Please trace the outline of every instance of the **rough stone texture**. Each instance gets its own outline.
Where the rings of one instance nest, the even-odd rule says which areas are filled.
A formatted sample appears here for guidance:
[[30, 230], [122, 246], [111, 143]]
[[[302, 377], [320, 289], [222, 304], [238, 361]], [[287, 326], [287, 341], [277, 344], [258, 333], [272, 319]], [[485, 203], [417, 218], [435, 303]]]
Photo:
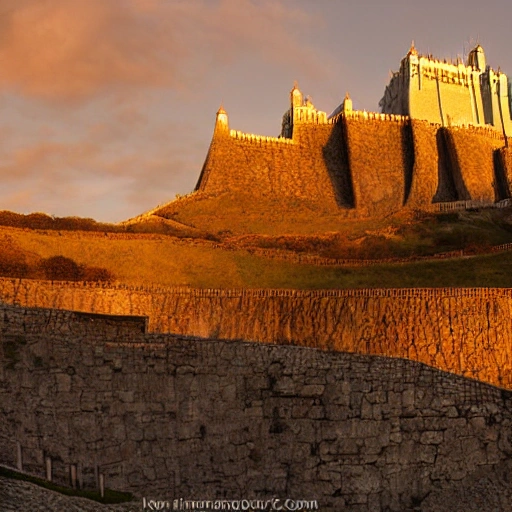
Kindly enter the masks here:
[[[433, 490], [421, 503], [412, 509], [419, 512], [479, 512], [493, 510], [504, 512], [512, 512], [512, 491], [510, 487], [510, 464], [499, 464], [491, 468], [485, 467], [477, 471], [469, 477], [461, 481], [457, 481], [443, 489]], [[27, 510], [34, 512], [53, 512], [57, 511], [82, 512], [140, 512], [143, 508], [143, 500], [139, 498], [130, 503], [115, 505], [101, 505], [93, 501], [65, 496], [41, 488], [26, 482], [8, 480], [0, 477], [0, 502], [3, 512], [16, 512]], [[351, 506], [345, 505], [342, 510], [348, 511], [361, 509], [357, 503]], [[154, 501], [159, 501], [157, 496], [153, 496]]]
[[323, 349], [401, 357], [422, 362], [441, 369], [512, 389], [512, 291], [508, 289], [378, 289], [309, 291], [277, 290], [134, 289], [41, 281], [0, 279], [0, 301], [32, 307], [43, 307], [122, 315], [141, 315], [149, 317], [149, 331], [216, 338], [302, 345]]
[[448, 130], [455, 154], [456, 164], [454, 171], [454, 180], [458, 195], [457, 200], [473, 200], [494, 202], [500, 199], [495, 186], [496, 181], [494, 155], [494, 151], [504, 145], [502, 136], [491, 137], [480, 130], [472, 129], [450, 128]]
[[[340, 136], [333, 140], [339, 130], [334, 130], [334, 124], [307, 124], [296, 127], [293, 143], [287, 143], [278, 139], [267, 141], [265, 137], [256, 138], [247, 134], [247, 138], [238, 138], [222, 132], [215, 132], [197, 189], [209, 194], [240, 190], [262, 197], [289, 200], [293, 198], [306, 199], [322, 202], [325, 208], [338, 209], [337, 189], [342, 188], [336, 179], [348, 181], [343, 175], [341, 157], [343, 141]], [[332, 156], [324, 156], [324, 151], [328, 151]], [[328, 149], [335, 146], [337, 151]], [[341, 174], [341, 178], [336, 177]]]
[[400, 210], [406, 202], [410, 190], [413, 168], [414, 154], [411, 125], [408, 121], [396, 122], [384, 122], [379, 119], [374, 119], [362, 122], [356, 118], [346, 119], [349, 158], [351, 174], [354, 186], [355, 205], [361, 216], [368, 217], [383, 215]]
[[115, 341], [106, 341], [116, 319], [90, 321], [72, 313], [21, 309], [5, 306], [1, 309], [0, 413], [5, 420], [0, 425], [0, 462], [16, 467], [17, 441], [21, 446], [24, 469], [43, 475], [44, 457], [54, 460], [53, 479], [64, 482], [69, 479], [69, 464], [77, 464], [85, 486], [95, 486], [95, 471], [105, 475], [109, 487], [136, 491], [139, 495], [166, 498], [248, 498], [283, 497], [318, 500], [322, 510], [387, 511], [413, 510], [432, 492], [453, 492], [454, 484], [485, 470], [489, 475], [511, 457], [512, 393], [413, 362], [399, 359], [325, 352], [306, 348], [150, 335], [129, 328]]
[[501, 168], [506, 180], [504, 185], [505, 187], [504, 195], [507, 197], [510, 197], [510, 192], [512, 185], [512, 152], [509, 147], [507, 148], [502, 148], [500, 151], [500, 160]]
[[[472, 200], [490, 203], [510, 196], [510, 177], [500, 193], [496, 188], [497, 177], [503, 166], [496, 158], [495, 151], [505, 145], [504, 136], [489, 127], [459, 127], [447, 128], [424, 121], [412, 120], [406, 117], [362, 112], [345, 112], [327, 122], [302, 122], [293, 127], [293, 139], [277, 139], [216, 129], [196, 190], [209, 196], [230, 193], [236, 202], [237, 193], [249, 194], [255, 201], [279, 200], [283, 209], [297, 199], [316, 203], [323, 212], [335, 213], [345, 218], [362, 218], [393, 214], [404, 208], [429, 209], [432, 202]], [[458, 90], [456, 85], [444, 84], [449, 89]]]
[[412, 208], [421, 209], [432, 202], [438, 188], [439, 160], [439, 150], [436, 137], [439, 127], [424, 121], [412, 120], [411, 122], [414, 148], [414, 165], [412, 179], [411, 190], [406, 204]]

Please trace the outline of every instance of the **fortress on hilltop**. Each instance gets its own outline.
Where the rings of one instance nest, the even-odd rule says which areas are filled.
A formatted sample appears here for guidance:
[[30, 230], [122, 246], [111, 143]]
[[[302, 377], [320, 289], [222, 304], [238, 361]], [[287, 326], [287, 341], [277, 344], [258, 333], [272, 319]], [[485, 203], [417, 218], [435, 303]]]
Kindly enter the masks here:
[[512, 159], [507, 140], [512, 133], [511, 83], [505, 74], [488, 67], [482, 47], [478, 46], [470, 52], [467, 63], [450, 64], [419, 55], [413, 44], [401, 64], [400, 71], [394, 74], [380, 103], [382, 113], [354, 111], [349, 94], [330, 115], [315, 108], [310, 98], [304, 96], [296, 84], [290, 92], [290, 108], [284, 113], [279, 137], [260, 136], [230, 129], [228, 116], [223, 107], [218, 111], [212, 142], [195, 190], [208, 196], [245, 193], [260, 201], [269, 200], [281, 202], [285, 206], [296, 200], [320, 204], [324, 210], [349, 218], [360, 218], [392, 214], [404, 209], [444, 210], [461, 206], [496, 205], [511, 197]]

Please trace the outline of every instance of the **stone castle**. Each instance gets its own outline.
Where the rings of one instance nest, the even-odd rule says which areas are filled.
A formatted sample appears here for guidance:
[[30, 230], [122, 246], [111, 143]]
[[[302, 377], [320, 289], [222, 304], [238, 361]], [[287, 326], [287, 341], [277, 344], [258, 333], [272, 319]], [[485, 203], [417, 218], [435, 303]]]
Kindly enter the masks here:
[[512, 83], [501, 70], [495, 71], [486, 64], [486, 58], [482, 46], [478, 45], [471, 51], [465, 64], [459, 59], [454, 63], [441, 62], [429, 56], [420, 56], [413, 44], [401, 63], [400, 70], [394, 74], [379, 105], [384, 113], [406, 115], [412, 118], [425, 120], [445, 126], [460, 125], [491, 126], [506, 137], [512, 135]]
[[[212, 290], [151, 288], [2, 278], [0, 284], [0, 416], [0, 464], [79, 488], [109, 487], [155, 498], [317, 500], [321, 510], [371, 512], [452, 510], [477, 487], [489, 509], [505, 504], [512, 472], [512, 290], [503, 289]], [[460, 201], [491, 205], [511, 198], [512, 160], [508, 147], [510, 96], [506, 76], [488, 69], [479, 46], [470, 55], [467, 66], [441, 63], [419, 56], [412, 47], [385, 92], [381, 113], [355, 112], [349, 96], [329, 115], [316, 109], [295, 84], [279, 137], [264, 137], [230, 130], [227, 112], [219, 109], [212, 141], [197, 187], [201, 195], [250, 193], [257, 201], [314, 202], [347, 217], [365, 217], [397, 212], [405, 208], [430, 209]], [[482, 480], [491, 482], [482, 492]]]
[[283, 117], [280, 137], [269, 137], [245, 133], [230, 129], [227, 112], [222, 108], [218, 111], [211, 145], [195, 191], [208, 195], [246, 193], [258, 200], [317, 202], [325, 209], [348, 218], [358, 218], [395, 213], [405, 208], [433, 210], [445, 208], [446, 203], [469, 202], [473, 204], [494, 205], [511, 197], [512, 159], [508, 146], [508, 137], [512, 132], [510, 83], [506, 75], [487, 66], [483, 49], [478, 45], [469, 55], [467, 63], [448, 64], [419, 55], [413, 45], [402, 62], [399, 72], [394, 74], [381, 102], [382, 113], [354, 111], [349, 94], [330, 115], [315, 108], [310, 98], [304, 96], [296, 84], [290, 92], [290, 106]]

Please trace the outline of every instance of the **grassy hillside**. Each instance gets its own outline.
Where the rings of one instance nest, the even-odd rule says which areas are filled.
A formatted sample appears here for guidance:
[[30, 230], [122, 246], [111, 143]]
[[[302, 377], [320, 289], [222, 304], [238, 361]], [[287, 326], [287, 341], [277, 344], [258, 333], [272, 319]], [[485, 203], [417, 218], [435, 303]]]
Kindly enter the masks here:
[[322, 240], [323, 250], [333, 252], [328, 257], [368, 257], [368, 254], [353, 252], [354, 256], [347, 256], [342, 248], [355, 247], [381, 239], [387, 243], [380, 244], [380, 250], [402, 256], [431, 254], [474, 246], [484, 246], [512, 242], [512, 208], [487, 209], [449, 213], [421, 213], [412, 210], [391, 216], [382, 216], [369, 219], [351, 219], [351, 210], [341, 210], [336, 214], [323, 208], [321, 204], [295, 199], [285, 203], [260, 199], [256, 202], [249, 196], [233, 196], [229, 194], [207, 196], [197, 193], [168, 204], [154, 211], [151, 217], [155, 223], [157, 219], [178, 223], [189, 228], [209, 233], [210, 237], [220, 239], [258, 235], [263, 243], [272, 243], [271, 239], [287, 237], [308, 237], [312, 240]]
[[215, 234], [222, 234], [227, 232], [237, 234], [257, 233], [274, 235], [283, 233], [296, 234], [316, 234], [328, 231], [337, 231], [342, 222], [354, 215], [353, 210], [340, 210], [338, 214], [324, 207], [320, 203], [296, 198], [285, 198], [281, 200], [251, 196], [240, 193], [232, 194], [228, 193], [210, 196], [198, 192], [178, 200], [170, 203], [153, 212], [155, 216], [176, 221]]
[[136, 235], [75, 232], [39, 231], [24, 229], [0, 228], [0, 238], [3, 251], [31, 264], [55, 256], [64, 256], [83, 266], [106, 269], [112, 274], [115, 281], [132, 285], [157, 284], [168, 286], [187, 285], [194, 287], [258, 287], [307, 289], [372, 287], [487, 286], [512, 287], [512, 252], [450, 260], [351, 268], [313, 266], [259, 257], [240, 247], [233, 247], [197, 239], [182, 239], [161, 235]]

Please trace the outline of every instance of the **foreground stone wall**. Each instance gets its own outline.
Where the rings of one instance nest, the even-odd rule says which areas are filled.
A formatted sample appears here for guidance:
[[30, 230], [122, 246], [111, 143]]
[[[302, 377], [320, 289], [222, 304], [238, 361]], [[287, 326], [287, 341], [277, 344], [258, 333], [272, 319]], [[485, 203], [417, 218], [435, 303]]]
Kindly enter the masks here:
[[58, 481], [69, 480], [70, 465], [76, 466], [84, 486], [94, 486], [99, 475], [105, 475], [107, 486], [134, 491], [140, 495], [164, 498], [285, 498], [318, 500], [321, 510], [403, 511], [418, 505], [432, 491], [445, 489], [486, 468], [491, 469], [511, 456], [512, 393], [478, 382], [441, 372], [421, 364], [400, 359], [332, 353], [306, 348], [140, 334], [130, 327], [113, 341], [111, 327], [126, 320], [95, 318], [94, 322], [72, 313], [4, 307], [0, 309], [1, 352], [0, 379], [0, 462], [44, 475], [45, 460], [53, 461], [53, 478]]
[[512, 291], [508, 289], [388, 289], [307, 291], [271, 290], [134, 289], [41, 281], [0, 279], [0, 301], [24, 306], [77, 310], [87, 312], [123, 315], [140, 315], [149, 317], [148, 331], [225, 339], [301, 345], [323, 349], [408, 358], [428, 364], [434, 367], [512, 389]]

